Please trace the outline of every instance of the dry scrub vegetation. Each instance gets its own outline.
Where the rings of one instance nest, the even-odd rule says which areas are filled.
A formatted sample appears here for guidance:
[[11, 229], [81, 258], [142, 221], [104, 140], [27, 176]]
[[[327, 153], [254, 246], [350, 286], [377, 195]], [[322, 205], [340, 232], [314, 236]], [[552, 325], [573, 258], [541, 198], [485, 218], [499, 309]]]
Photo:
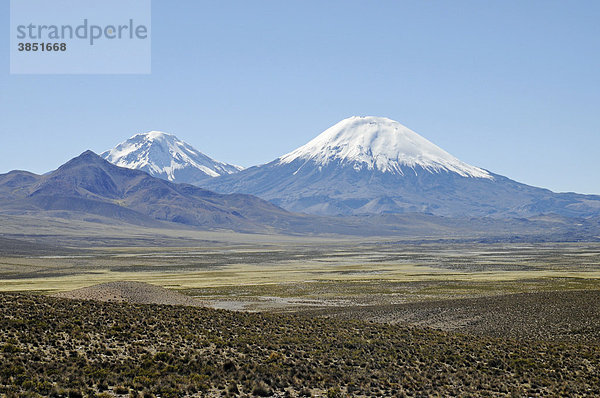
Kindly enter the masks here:
[[600, 396], [600, 348], [597, 344], [579, 345], [573, 343], [522, 341], [481, 336], [473, 336], [412, 327], [300, 315], [244, 313], [182, 306], [150, 305], [69, 300], [42, 296], [0, 293], [0, 395], [10, 397], [61, 396], [66, 397], [97, 396], [166, 397], [199, 396], [468, 396]]

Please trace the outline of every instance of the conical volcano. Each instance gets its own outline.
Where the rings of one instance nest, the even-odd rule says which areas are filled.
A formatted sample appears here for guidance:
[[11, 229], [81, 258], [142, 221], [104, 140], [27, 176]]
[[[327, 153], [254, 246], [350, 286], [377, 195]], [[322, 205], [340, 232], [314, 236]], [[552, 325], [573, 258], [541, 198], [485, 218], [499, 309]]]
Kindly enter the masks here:
[[574, 194], [558, 194], [545, 189], [529, 186], [475, 166], [465, 163], [398, 122], [387, 118], [370, 116], [347, 118], [327, 129], [306, 144], [266, 164], [247, 169], [235, 174], [218, 177], [202, 183], [203, 187], [225, 193], [249, 193], [270, 201], [288, 210], [323, 215], [350, 215], [415, 212], [446, 216], [477, 217], [524, 217], [552, 213], [568, 216], [589, 216], [600, 214], [600, 197]]
[[118, 166], [145, 171], [153, 176], [173, 182], [197, 184], [203, 180], [218, 176], [237, 172], [243, 168], [214, 160], [173, 135], [158, 131], [151, 131], [146, 133], [136, 134], [129, 139], [119, 144], [112, 149], [102, 153], [101, 157]]
[[309, 161], [320, 166], [326, 166], [335, 163], [345, 166], [349, 165], [358, 171], [363, 169], [395, 174], [416, 173], [419, 169], [429, 172], [452, 172], [464, 177], [492, 178], [488, 172], [479, 168], [468, 165], [401, 124], [388, 118], [371, 117], [351, 117], [343, 120], [326, 130], [308, 143], [285, 155], [280, 158], [280, 164], [292, 163], [298, 160]]

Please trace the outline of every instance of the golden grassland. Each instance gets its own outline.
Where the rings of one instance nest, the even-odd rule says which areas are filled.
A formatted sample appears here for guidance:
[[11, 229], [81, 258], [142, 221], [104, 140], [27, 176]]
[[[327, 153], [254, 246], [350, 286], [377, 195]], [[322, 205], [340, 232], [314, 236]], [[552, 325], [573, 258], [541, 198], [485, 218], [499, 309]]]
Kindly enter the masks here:
[[551, 289], [598, 288], [600, 280], [600, 244], [589, 243], [549, 244], [448, 245], [444, 244], [413, 245], [388, 243], [376, 244], [369, 242], [351, 245], [346, 242], [314, 244], [263, 241], [261, 245], [238, 244], [233, 246], [215, 245], [200, 247], [165, 247], [84, 249], [80, 254], [0, 257], [0, 291], [35, 291], [53, 293], [113, 281], [142, 281], [202, 296], [208, 300], [211, 296], [222, 298], [240, 296], [248, 298], [264, 296], [318, 298], [329, 298], [362, 295], [394, 295], [410, 290], [405, 299], [419, 296], [462, 296]]

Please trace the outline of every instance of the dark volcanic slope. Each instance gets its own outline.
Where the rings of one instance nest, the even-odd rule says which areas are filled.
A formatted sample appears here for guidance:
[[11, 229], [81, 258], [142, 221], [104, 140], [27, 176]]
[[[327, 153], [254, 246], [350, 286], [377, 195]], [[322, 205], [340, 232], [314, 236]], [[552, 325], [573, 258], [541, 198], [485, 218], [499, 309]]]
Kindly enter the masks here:
[[502, 176], [493, 174], [494, 179], [469, 178], [446, 172], [432, 173], [420, 168], [407, 168], [402, 175], [381, 172], [376, 170], [358, 170], [341, 162], [321, 166], [311, 161], [286, 163], [276, 160], [265, 165], [249, 168], [238, 173], [214, 178], [203, 183], [203, 187], [224, 193], [240, 192], [255, 195], [272, 202], [288, 210], [313, 214], [328, 215], [369, 214], [423, 212], [444, 216], [505, 217], [529, 217], [542, 214], [553, 213], [570, 217], [587, 217], [600, 214], [600, 196], [569, 193], [557, 193], [519, 183]]
[[598, 396], [600, 392], [600, 349], [598, 345], [560, 344], [479, 337], [391, 325], [298, 316], [240, 313], [179, 306], [139, 305], [70, 300], [0, 293], [0, 395], [13, 396], [86, 396], [104, 389], [124, 395], [132, 391], [164, 397], [245, 395], [262, 396], [363, 396]]
[[303, 217], [291, 214], [270, 203], [255, 197], [241, 194], [223, 195], [189, 185], [172, 183], [152, 177], [144, 172], [114, 166], [89, 150], [47, 175], [42, 176], [20, 171], [14, 171], [0, 176], [0, 202], [3, 210], [24, 211], [47, 210], [62, 210], [84, 212], [149, 226], [157, 226], [156, 220], [172, 222], [208, 228], [221, 228], [248, 231], [264, 230], [270, 227], [280, 228], [293, 222], [301, 223]]

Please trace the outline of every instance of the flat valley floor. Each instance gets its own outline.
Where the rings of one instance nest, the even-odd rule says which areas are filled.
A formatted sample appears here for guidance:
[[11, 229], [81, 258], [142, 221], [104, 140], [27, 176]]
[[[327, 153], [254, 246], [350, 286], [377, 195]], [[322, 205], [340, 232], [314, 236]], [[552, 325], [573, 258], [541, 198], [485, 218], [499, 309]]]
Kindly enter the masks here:
[[[214, 233], [195, 239], [168, 240], [94, 243], [87, 248], [83, 238], [66, 250], [39, 243], [30, 247], [6, 238], [0, 252], [0, 286], [3, 317], [0, 332], [0, 395], [61, 396], [208, 396], [557, 396], [594, 396], [600, 392], [600, 243], [479, 243], [441, 240], [416, 242], [387, 239], [302, 238]], [[56, 363], [56, 371], [48, 373], [43, 364]], [[108, 374], [98, 371], [110, 363]], [[68, 368], [72, 377], [61, 377]]]

